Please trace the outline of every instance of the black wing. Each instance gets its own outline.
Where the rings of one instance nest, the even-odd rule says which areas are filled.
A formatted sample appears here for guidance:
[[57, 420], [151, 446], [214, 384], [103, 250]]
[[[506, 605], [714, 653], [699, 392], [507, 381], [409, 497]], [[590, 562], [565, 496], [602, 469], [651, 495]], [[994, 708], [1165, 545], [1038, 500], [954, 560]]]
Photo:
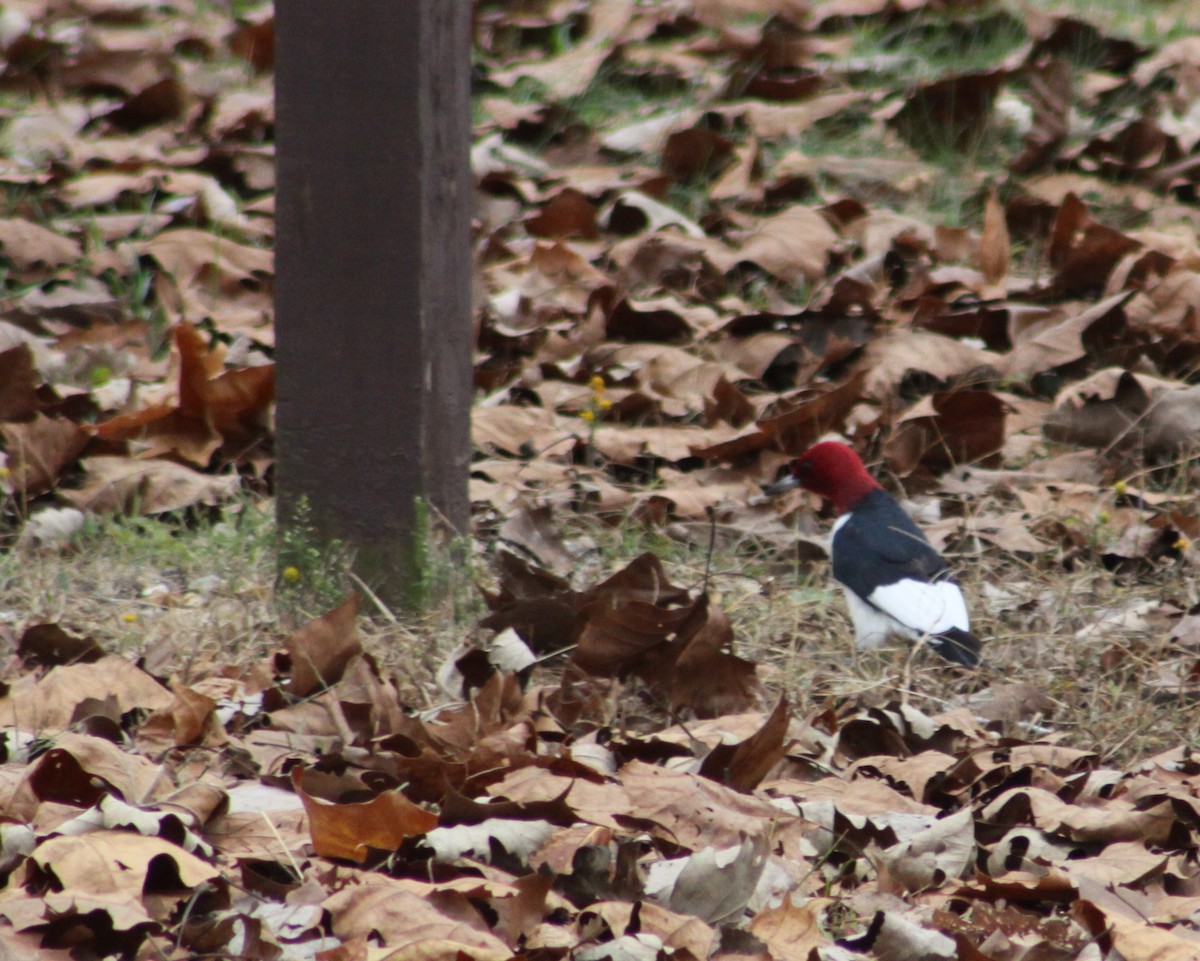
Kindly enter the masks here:
[[834, 535], [833, 576], [865, 600], [877, 586], [894, 583], [907, 578], [928, 581], [944, 579], [949, 576], [947, 564], [904, 510], [883, 490], [870, 493], [851, 514]]

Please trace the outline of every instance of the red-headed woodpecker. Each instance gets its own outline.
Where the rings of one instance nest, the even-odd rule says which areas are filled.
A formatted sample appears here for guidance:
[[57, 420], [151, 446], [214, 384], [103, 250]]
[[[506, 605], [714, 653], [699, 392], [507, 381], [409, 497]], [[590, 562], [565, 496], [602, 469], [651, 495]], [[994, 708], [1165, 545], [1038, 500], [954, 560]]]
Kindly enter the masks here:
[[978, 666], [980, 641], [970, 632], [968, 614], [963, 596], [946, 563], [900, 505], [873, 479], [853, 449], [835, 441], [816, 444], [790, 465], [790, 474], [766, 490], [770, 495], [801, 486], [831, 501], [839, 516], [832, 529], [831, 558], [833, 577], [844, 590], [856, 633], [855, 646], [860, 649], [877, 648], [893, 635], [928, 644], [940, 656], [969, 668]]

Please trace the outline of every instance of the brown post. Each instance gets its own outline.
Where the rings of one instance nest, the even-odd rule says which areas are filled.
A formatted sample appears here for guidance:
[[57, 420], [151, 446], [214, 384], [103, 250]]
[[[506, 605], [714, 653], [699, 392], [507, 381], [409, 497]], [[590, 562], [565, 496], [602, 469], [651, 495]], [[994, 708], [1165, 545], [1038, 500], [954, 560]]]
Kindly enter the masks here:
[[427, 573], [423, 554], [430, 527], [444, 520], [464, 535], [468, 528], [469, 415], [472, 389], [470, 311], [470, 0], [284, 0], [276, 5], [276, 115], [277, 185], [276, 239], [277, 477], [279, 522], [285, 526], [305, 501], [318, 540], [341, 539], [356, 555], [356, 571], [387, 603], [411, 606], [422, 602]]

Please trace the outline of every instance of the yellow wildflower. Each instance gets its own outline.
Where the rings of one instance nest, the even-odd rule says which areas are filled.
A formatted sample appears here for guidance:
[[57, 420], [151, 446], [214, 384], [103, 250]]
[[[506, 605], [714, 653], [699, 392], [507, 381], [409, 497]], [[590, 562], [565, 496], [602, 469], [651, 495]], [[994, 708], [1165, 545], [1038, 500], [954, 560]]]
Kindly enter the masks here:
[[595, 412], [590, 409], [585, 409], [579, 413], [579, 417], [590, 424], [595, 421]]
[[596, 402], [597, 407], [602, 410], [609, 410], [613, 405], [613, 401], [608, 398], [599, 398]]
[[283, 579], [288, 583], [293, 584], [297, 583], [301, 577], [300, 571], [294, 566], [288, 566], [283, 569], [282, 574]]
[[606, 390], [606, 384], [604, 378], [599, 375], [594, 375], [589, 381], [589, 387], [593, 392], [600, 393]]
[[138, 619], [138, 614], [130, 612], [123, 615], [123, 621], [130, 624], [135, 623]]
[[1188, 550], [1191, 546], [1191, 541], [1185, 537], [1181, 537], [1172, 545], [1175, 550], [1182, 551]]
[[1126, 482], [1122, 480], [1118, 480], [1114, 485], [1114, 490], [1117, 495], [1124, 495], [1127, 491], [1127, 486]]

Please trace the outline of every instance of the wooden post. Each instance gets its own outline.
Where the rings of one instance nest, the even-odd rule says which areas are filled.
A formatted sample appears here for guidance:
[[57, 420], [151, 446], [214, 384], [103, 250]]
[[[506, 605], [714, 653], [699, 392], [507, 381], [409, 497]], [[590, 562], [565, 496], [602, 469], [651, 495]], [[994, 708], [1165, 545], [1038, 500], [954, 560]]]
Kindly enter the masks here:
[[424, 553], [430, 526], [444, 519], [457, 532], [468, 532], [469, 413], [472, 392], [470, 242], [470, 0], [286, 0], [276, 5], [276, 119], [277, 185], [276, 238], [277, 482], [279, 523], [287, 525], [305, 503], [317, 538], [342, 540], [356, 554], [356, 571], [388, 604], [419, 605], [427, 574]]

